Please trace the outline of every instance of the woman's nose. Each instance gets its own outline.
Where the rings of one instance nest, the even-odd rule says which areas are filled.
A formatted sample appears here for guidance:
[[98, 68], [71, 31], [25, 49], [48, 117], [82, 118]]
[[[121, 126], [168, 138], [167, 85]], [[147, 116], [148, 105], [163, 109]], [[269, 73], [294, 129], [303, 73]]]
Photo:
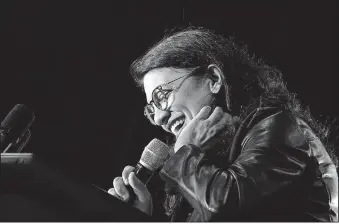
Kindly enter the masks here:
[[156, 107], [154, 114], [154, 122], [158, 125], [160, 126], [165, 124], [167, 123], [170, 116], [170, 112], [168, 111], [161, 110], [157, 108]]

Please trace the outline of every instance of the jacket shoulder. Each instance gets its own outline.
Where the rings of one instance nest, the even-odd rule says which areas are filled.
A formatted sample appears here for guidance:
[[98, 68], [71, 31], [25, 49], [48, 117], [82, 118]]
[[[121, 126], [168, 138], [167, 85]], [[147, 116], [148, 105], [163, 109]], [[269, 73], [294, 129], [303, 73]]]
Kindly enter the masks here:
[[301, 147], [299, 146], [307, 147], [307, 142], [302, 130], [298, 124], [298, 120], [301, 119], [293, 115], [290, 111], [284, 110], [279, 110], [272, 113], [271, 112], [268, 116], [254, 115], [248, 127], [249, 131], [244, 138], [241, 144], [243, 149], [251, 147], [254, 142], [258, 146], [265, 146], [263, 145], [275, 147], [282, 144], [287, 145], [294, 147]]

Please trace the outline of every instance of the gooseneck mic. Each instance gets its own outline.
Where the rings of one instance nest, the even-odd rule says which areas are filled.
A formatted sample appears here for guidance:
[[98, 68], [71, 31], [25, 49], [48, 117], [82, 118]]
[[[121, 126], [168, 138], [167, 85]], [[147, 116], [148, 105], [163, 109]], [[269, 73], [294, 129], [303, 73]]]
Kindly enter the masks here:
[[[170, 151], [169, 147], [164, 143], [161, 141], [157, 139], [153, 139], [145, 148], [138, 163], [137, 164], [133, 172], [135, 172], [136, 176], [140, 181], [146, 185], [154, 174], [160, 170], [160, 169], [164, 164], [169, 155], [169, 151]], [[130, 196], [128, 203], [132, 204], [134, 200], [136, 196], [131, 186], [127, 186]]]
[[22, 104], [17, 104], [9, 113], [6, 117], [1, 124], [0, 129], [1, 139], [0, 146], [1, 152], [5, 153], [10, 150], [12, 152], [14, 151], [19, 153], [28, 141], [31, 135], [30, 131], [28, 130], [35, 118], [34, 112]]

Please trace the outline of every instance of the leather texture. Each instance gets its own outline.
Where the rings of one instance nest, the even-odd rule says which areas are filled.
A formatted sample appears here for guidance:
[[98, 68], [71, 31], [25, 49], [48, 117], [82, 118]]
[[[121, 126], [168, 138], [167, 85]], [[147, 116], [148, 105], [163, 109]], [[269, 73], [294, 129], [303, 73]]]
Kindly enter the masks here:
[[194, 210], [188, 217], [188, 221], [309, 221], [338, 221], [338, 178], [336, 168], [323, 145], [310, 128], [303, 120], [294, 116], [289, 112], [275, 108], [258, 108], [247, 117], [238, 130], [229, 151], [228, 159], [223, 166], [217, 166], [197, 147], [193, 145], [186, 145], [179, 149], [166, 163], [160, 172], [161, 178], [176, 188], [179, 193], [183, 196]]

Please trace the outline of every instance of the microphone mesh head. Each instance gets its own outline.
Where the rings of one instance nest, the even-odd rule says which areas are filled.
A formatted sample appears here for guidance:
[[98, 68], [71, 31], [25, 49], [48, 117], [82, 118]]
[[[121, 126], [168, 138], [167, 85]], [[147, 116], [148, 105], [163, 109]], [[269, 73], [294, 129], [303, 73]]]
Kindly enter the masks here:
[[164, 143], [157, 139], [153, 139], [145, 148], [141, 156], [141, 158], [139, 162], [144, 166], [153, 172], [162, 167], [166, 159], [168, 158], [169, 154], [169, 147]]

